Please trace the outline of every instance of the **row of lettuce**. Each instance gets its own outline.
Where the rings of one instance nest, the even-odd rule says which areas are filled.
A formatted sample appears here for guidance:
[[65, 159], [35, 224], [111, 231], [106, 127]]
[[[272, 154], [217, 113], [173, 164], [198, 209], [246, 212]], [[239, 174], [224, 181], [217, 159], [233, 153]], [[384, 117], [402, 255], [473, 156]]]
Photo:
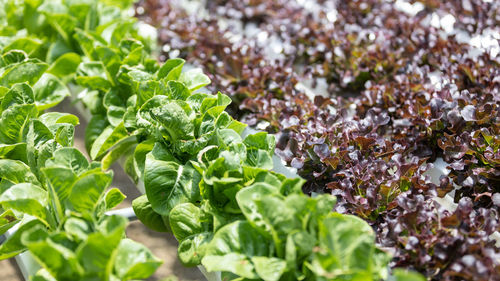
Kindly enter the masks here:
[[[262, 132], [242, 137], [245, 125], [233, 119], [225, 110], [232, 100], [223, 94], [205, 94], [202, 89], [211, 82], [199, 69], [182, 71], [184, 60], [171, 59], [160, 65], [150, 56], [155, 44], [142, 34], [141, 24], [128, 16], [125, 2], [87, 0], [75, 1], [5, 1], [1, 2], [0, 50], [2, 54], [0, 76], [1, 117], [0, 122], [0, 202], [2, 209], [0, 231], [4, 232], [17, 223], [19, 229], [0, 247], [0, 258], [8, 258], [28, 249], [43, 268], [32, 280], [118, 280], [145, 279], [161, 264], [145, 247], [123, 237], [127, 220], [117, 216], [106, 216], [105, 212], [120, 203], [124, 197], [118, 189], [108, 189], [113, 175], [105, 170], [120, 158], [126, 171], [136, 182], [143, 181], [147, 193], [134, 201], [133, 206], [137, 216], [145, 225], [157, 231], [172, 232], [179, 241], [178, 256], [184, 265], [203, 265], [209, 272], [220, 271], [224, 280], [382, 280], [420, 280], [421, 276], [405, 271], [388, 271], [391, 256], [375, 246], [373, 230], [360, 218], [331, 212], [336, 199], [329, 195], [306, 196], [302, 192], [303, 179], [286, 177], [273, 171], [274, 137]], [[74, 115], [44, 111], [62, 101], [69, 93], [69, 86], [92, 116], [86, 129], [85, 146], [94, 162], [89, 163], [82, 153], [72, 147], [74, 127], [79, 121]]]
[[0, 207], [0, 235], [16, 225], [17, 229], [0, 247], [0, 259], [10, 258], [28, 250], [43, 268], [31, 280], [129, 280], [149, 277], [161, 263], [146, 247], [125, 237], [126, 218], [114, 215], [108, 217], [105, 212], [117, 206], [125, 197], [117, 188], [109, 188], [113, 178], [113, 172], [103, 170], [100, 162], [89, 162], [81, 152], [72, 146], [75, 127], [79, 122], [76, 116], [65, 113], [43, 111], [59, 103], [68, 93], [66, 87], [53, 75], [47, 72], [49, 65], [37, 59], [30, 59], [24, 51], [8, 50], [0, 58], [1, 83], [0, 90]]

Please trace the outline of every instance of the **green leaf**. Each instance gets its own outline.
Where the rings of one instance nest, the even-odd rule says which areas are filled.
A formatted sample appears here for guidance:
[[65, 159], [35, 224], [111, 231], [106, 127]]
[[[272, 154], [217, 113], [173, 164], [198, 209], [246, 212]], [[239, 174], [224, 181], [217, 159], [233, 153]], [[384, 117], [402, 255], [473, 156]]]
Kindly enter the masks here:
[[265, 132], [259, 132], [259, 133], [248, 135], [243, 141], [247, 148], [254, 148], [258, 149], [263, 150], [271, 154], [271, 155], [274, 154], [274, 150], [276, 142], [274, 135], [270, 135]]
[[102, 62], [82, 62], [78, 67], [76, 73], [76, 80], [77, 84], [87, 88], [96, 90], [107, 91], [112, 85], [108, 78], [106, 74], [106, 70]]
[[231, 102], [231, 98], [219, 92], [218, 93], [216, 97], [212, 96], [203, 99], [199, 110], [202, 113], [207, 113], [214, 117], [219, 116]]
[[272, 156], [269, 155], [269, 153], [263, 150], [259, 149], [249, 149], [247, 152], [247, 157], [245, 160], [245, 164], [249, 166], [262, 168], [263, 169], [269, 170], [273, 168], [273, 163]]
[[303, 260], [311, 255], [317, 242], [317, 240], [315, 236], [305, 230], [301, 231], [296, 230], [292, 232], [287, 236], [286, 245], [286, 250], [285, 257], [290, 268], [294, 268], [301, 264]]
[[30, 281], [57, 281], [56, 279], [52, 277], [48, 271], [44, 269], [40, 269], [36, 274], [36, 275], [30, 277]]
[[108, 47], [102, 46], [100, 46], [95, 49], [95, 51], [100, 61], [102, 61], [109, 76], [107, 77], [115, 77], [118, 72], [119, 69], [121, 64], [121, 60], [119, 55], [118, 55], [116, 51]]
[[163, 95], [156, 95], [158, 96], [154, 96], [145, 102], [141, 107], [137, 115], [137, 124], [141, 126], [141, 127], [150, 128], [153, 124], [157, 124], [157, 121], [151, 116], [153, 116], [151, 112], [154, 108], [158, 108], [169, 101], [168, 97]]
[[[120, 50], [127, 56], [123, 59], [122, 63], [127, 65], [134, 66], [140, 64], [143, 60], [144, 54], [144, 45], [140, 41], [130, 38], [126, 38], [120, 41]], [[148, 72], [151, 72], [148, 66], [147, 67], [147, 62], [144, 62], [145, 67]], [[154, 63], [157, 64], [156, 60]]]
[[243, 123], [236, 120], [232, 120], [232, 121], [227, 127], [227, 129], [230, 129], [235, 131], [240, 135], [242, 134], [244, 130], [247, 126], [247, 125]]
[[28, 59], [28, 53], [27, 55], [24, 51], [18, 50], [13, 50], [3, 54], [1, 58], [2, 58], [6, 66], [7, 65], [11, 65], [13, 64], [22, 62]]
[[99, 136], [105, 129], [109, 124], [105, 116], [101, 115], [93, 115], [86, 128], [85, 133], [85, 147], [88, 153], [89, 152], [91, 151], [92, 145]]
[[185, 100], [192, 94], [189, 90], [184, 84], [177, 81], [168, 81], [167, 85], [167, 89], [171, 98], [175, 100]]
[[[199, 112], [203, 103], [204, 100], [213, 98], [213, 96], [209, 94], [203, 93], [194, 93], [188, 97], [187, 100], [188, 103], [194, 111]], [[201, 112], [204, 113], [204, 111]]]
[[24, 162], [27, 162], [26, 155], [26, 143], [17, 143], [15, 144], [0, 144], [0, 159], [7, 159], [20, 160]]
[[[136, 110], [135, 106], [128, 106], [124, 114], [123, 115], [123, 119], [124, 125], [127, 131], [129, 132], [133, 132], [137, 130], [138, 129], [137, 124], [137, 108]], [[136, 97], [138, 96], [134, 96], [132, 97]]]
[[126, 113], [126, 109], [125, 107], [115, 106], [113, 105], [108, 107], [107, 114], [108, 120], [112, 126], [117, 126], [123, 121], [125, 113]]
[[40, 169], [43, 173], [47, 180], [49, 191], [50, 198], [59, 219], [64, 218], [64, 211], [69, 207], [66, 201], [67, 201], [71, 193], [73, 185], [77, 179], [77, 175], [70, 168], [60, 167], [47, 167]]
[[69, 15], [66, 6], [51, 2], [44, 2], [39, 8], [38, 10], [45, 15], [47, 20], [65, 41], [69, 43], [71, 38], [70, 34], [72, 34], [74, 29], [77, 25], [77, 19]]
[[104, 113], [106, 109], [103, 105], [103, 98], [100, 90], [90, 90], [87, 88], [85, 88], [78, 94], [83, 104], [88, 110], [91, 114], [96, 115], [100, 115]]
[[277, 188], [265, 183], [257, 183], [239, 191], [236, 195], [237, 202], [243, 213], [250, 223], [271, 237], [275, 243], [280, 257], [283, 257], [282, 248], [286, 235], [294, 229], [300, 229], [300, 221], [296, 220], [294, 206], [286, 204], [284, 198], [277, 194]]
[[148, 140], [140, 143], [136, 146], [134, 153], [134, 165], [137, 171], [137, 173], [140, 177], [142, 180], [144, 173], [145, 163], [147, 154], [152, 151], [155, 144], [155, 142], [152, 138]]
[[194, 126], [191, 119], [189, 118], [185, 108], [176, 102], [170, 101], [164, 104], [160, 107], [152, 109], [151, 113], [154, 119], [155, 119], [165, 128], [168, 133], [168, 137], [174, 142], [181, 140], [186, 140], [194, 138]]
[[[72, 45], [64, 41], [64, 39], [60, 37], [59, 37], [53, 41], [51, 41], [48, 47], [46, 54], [45, 62], [46, 62], [50, 64], [54, 62], [60, 57], [67, 53], [73, 52], [75, 51]], [[70, 74], [74, 74], [76, 68], [74, 68], [72, 73], [67, 73]]]
[[29, 126], [28, 132], [26, 136], [27, 144], [27, 150], [28, 164], [36, 176], [40, 178], [39, 169], [44, 166], [45, 161], [52, 156], [52, 154], [56, 147], [54, 140], [54, 136], [50, 130], [41, 122], [38, 120], [32, 120]]
[[105, 196], [106, 208], [108, 210], [112, 209], [121, 203], [126, 197], [120, 190], [116, 188], [112, 188], [107, 192]]
[[142, 70], [135, 68], [128, 68], [128, 71], [126, 75], [127, 77], [126, 79], [132, 83], [137, 83], [149, 81], [154, 79], [154, 77], [152, 74]]
[[27, 182], [28, 183], [32, 183], [36, 185], [41, 185], [34, 174], [33, 174], [28, 166], [22, 162], [17, 160], [4, 159], [0, 159], [0, 178], [7, 180], [15, 184], [23, 183]]
[[186, 61], [180, 58], [175, 58], [173, 59], [169, 59], [162, 65], [158, 71], [157, 75], [157, 79], [161, 79], [165, 78], [166, 81], [174, 80], [178, 80], [181, 74], [182, 68], [185, 62]]
[[[280, 193], [286, 196], [294, 193], [297, 194], [302, 194], [302, 187], [306, 181], [304, 179], [300, 178], [295, 178], [291, 179], [287, 178], [283, 182], [280, 189]], [[330, 198], [334, 198], [336, 197], [330, 196]], [[334, 201], [333, 204], [335, 203]]]
[[78, 149], [71, 147], [65, 147], [56, 150], [53, 155], [53, 158], [48, 160], [45, 165], [47, 167], [56, 167], [67, 168], [71, 169], [71, 171], [77, 175], [81, 174], [89, 168], [89, 163], [87, 159]]
[[25, 251], [26, 251], [26, 247], [22, 244], [21, 239], [22, 234], [29, 230], [38, 225], [43, 225], [41, 221], [29, 216], [25, 216], [19, 224], [20, 225], [16, 232], [7, 238], [7, 240], [3, 242], [0, 246], [0, 260], [1, 260], [13, 257]]
[[80, 55], [70, 52], [72, 53], [68, 53], [64, 54], [58, 58], [57, 59], [50, 67], [47, 71], [47, 72], [52, 74], [60, 78], [70, 75], [74, 74], [76, 71], [78, 67], [81, 62], [81, 58]]
[[209, 85], [211, 82], [209, 78], [205, 75], [201, 69], [197, 68], [198, 69], [193, 69], [186, 72], [181, 73], [179, 77], [179, 81], [185, 84], [191, 92], [202, 87]]
[[10, 144], [18, 143], [23, 141], [23, 133], [25, 129], [26, 125], [28, 125], [30, 119], [37, 117], [38, 112], [34, 104], [26, 104], [24, 105], [20, 105], [12, 106], [3, 111], [0, 117], [0, 142]]
[[168, 225], [165, 225], [164, 221], [162, 218], [162, 216], [155, 212], [151, 206], [150, 202], [148, 200], [146, 195], [143, 195], [133, 200], [132, 205], [134, 212], [139, 220], [145, 225], [149, 228], [155, 231], [162, 232], [169, 232], [170, 230]]
[[90, 155], [92, 159], [96, 160], [101, 158], [106, 152], [119, 142], [127, 138], [128, 137], [128, 133], [124, 126], [123, 122], [116, 127], [108, 126], [95, 140], [90, 151]]
[[20, 38], [13, 41], [8, 45], [4, 47], [2, 51], [5, 53], [8, 51], [15, 50], [21, 50], [25, 52], [29, 55], [31, 55], [37, 51], [43, 43], [40, 40], [26, 37], [24, 38]]
[[49, 113], [45, 113], [38, 117], [39, 120], [43, 123], [49, 128], [58, 127], [58, 124], [70, 124], [74, 126], [78, 125], [79, 121], [78, 117], [72, 114], [67, 113], [53, 112], [47, 112]]
[[[10, 89], [6, 87], [2, 86], [0, 86], [0, 99], [3, 99], [5, 95]], [[1, 63], [1, 59], [0, 61]]]
[[67, 6], [69, 10], [68, 13], [69, 14], [76, 18], [79, 23], [85, 23], [85, 27], [88, 28], [94, 27], [97, 23], [88, 22], [94, 20], [91, 18], [95, 17], [94, 13], [97, 13], [94, 11], [96, 7], [93, 4], [94, 2], [86, 0], [83, 1], [79, 0], [77, 1], [70, 1], [66, 3]]
[[127, 221], [125, 218], [118, 216], [110, 216], [112, 217], [107, 217], [100, 227], [98, 232], [91, 233], [85, 242], [79, 245], [76, 251], [77, 257], [84, 269], [86, 276], [96, 278], [95, 280], [107, 280], [111, 273], [114, 265], [113, 258], [116, 253], [117, 249], [124, 234]]
[[263, 198], [264, 197], [272, 195], [277, 193], [277, 188], [269, 184], [259, 182], [241, 190], [236, 194], [236, 198], [239, 205], [249, 221], [253, 221], [253, 216], [258, 216], [256, 217], [261, 218], [261, 214], [258, 213], [257, 206], [255, 201]]
[[180, 203], [195, 202], [199, 199], [198, 183], [200, 179], [198, 172], [189, 164], [183, 165], [173, 162], [169, 162], [157, 160], [149, 153], [146, 160], [145, 177], [145, 186], [147, 186], [146, 194], [151, 205], [154, 211], [164, 216], [168, 216], [173, 207]]
[[40, 111], [53, 107], [60, 103], [65, 97], [70, 95], [68, 89], [54, 76], [50, 74], [44, 74], [37, 83], [33, 87], [36, 103], [37, 109]]
[[134, 2], [133, 0], [103, 0], [101, 1], [107, 5], [109, 5], [119, 7], [120, 9], [125, 10], [131, 6]]
[[72, 209], [78, 212], [93, 211], [104, 192], [108, 188], [112, 181], [113, 176], [112, 171], [108, 172], [104, 172], [99, 169], [95, 169], [84, 173], [77, 179], [72, 187], [71, 192], [68, 198], [68, 201], [71, 205]]
[[29, 60], [15, 65], [4, 72], [0, 77], [0, 84], [4, 86], [9, 87], [17, 83], [26, 82], [31, 85], [34, 85], [42, 75], [47, 69], [48, 65], [44, 63], [37, 60]]
[[123, 156], [130, 155], [134, 150], [137, 143], [137, 136], [130, 136], [122, 139], [117, 143], [116, 143], [108, 153], [101, 159], [102, 167], [105, 170], [110, 168], [112, 164], [119, 160]]
[[236, 193], [243, 187], [244, 176], [241, 170], [241, 161], [237, 155], [227, 151], [223, 151], [218, 159], [211, 163], [203, 176], [203, 180], [200, 184], [200, 191], [204, 199], [209, 199], [212, 205], [227, 212], [236, 213], [236, 214], [241, 213], [237, 205], [235, 197]]
[[48, 211], [45, 207], [48, 202], [48, 193], [43, 189], [30, 183], [20, 183], [12, 186], [0, 195], [0, 205], [2, 205], [4, 209], [12, 209], [16, 211], [36, 217], [46, 224], [48, 227], [50, 218], [48, 216]]
[[185, 238], [179, 245], [178, 250], [178, 256], [180, 260], [184, 266], [195, 266], [200, 265], [203, 257], [204, 257], [209, 244], [214, 234], [210, 231], [205, 231], [207, 232], [198, 233]]
[[78, 28], [75, 28], [75, 32], [73, 36], [74, 39], [79, 43], [80, 47], [87, 58], [96, 59], [96, 56], [94, 56], [94, 46], [101, 44], [105, 45], [107, 43], [101, 38], [96, 37], [98, 36], [94, 36]]
[[35, 97], [32, 88], [28, 84], [24, 83], [21, 83], [13, 85], [7, 93], [6, 93], [1, 102], [1, 110], [5, 110], [16, 105], [22, 105], [33, 104], [35, 101]]
[[260, 278], [266, 281], [276, 281], [280, 280], [281, 275], [285, 272], [286, 268], [286, 262], [281, 259], [270, 257], [252, 257], [251, 260], [255, 267], [255, 269]]
[[15, 225], [20, 221], [13, 212], [12, 210], [7, 210], [0, 214], [0, 235], [2, 235], [9, 229]]
[[206, 267], [208, 271], [223, 271], [230, 272], [249, 279], [256, 279], [258, 276], [250, 259], [255, 256], [268, 256], [270, 248], [272, 247], [272, 242], [267, 239], [263, 236], [246, 221], [236, 221], [223, 227], [216, 232], [206, 251], [206, 255], [202, 260], [202, 264]]
[[57, 130], [55, 134], [55, 141], [62, 146], [67, 147], [73, 146], [74, 142], [74, 134], [75, 130], [74, 126], [67, 124], [63, 124], [57, 128]]
[[315, 253], [312, 263], [312, 270], [316, 275], [332, 279], [337, 278], [357, 280], [361, 278], [379, 280], [382, 276], [382, 272], [387, 268], [376, 268], [374, 259], [376, 258], [375, 237], [373, 230], [366, 222], [359, 218], [351, 215], [344, 215], [336, 213], [331, 213], [322, 222], [319, 226], [319, 245], [318, 249]]
[[140, 244], [129, 239], [122, 239], [119, 245], [114, 265], [115, 270], [120, 280], [145, 279], [152, 275], [163, 262], [154, 256], [147, 248]]
[[257, 279], [259, 278], [252, 263], [248, 259], [246, 255], [235, 253], [228, 253], [228, 254], [217, 256], [208, 255], [203, 258], [202, 261], [203, 266], [207, 269], [208, 272], [213, 272], [220, 271], [233, 273], [239, 276], [250, 279]]
[[185, 266], [192, 266], [199, 265], [212, 238], [213, 234], [209, 229], [210, 219], [208, 214], [204, 214], [201, 209], [190, 203], [182, 203], [173, 208], [169, 216], [169, 219], [172, 231], [180, 243], [178, 250], [178, 257]]
[[174, 207], [170, 213], [169, 217], [170, 225], [173, 233], [178, 240], [181, 241], [190, 236], [204, 231], [203, 220], [206, 220], [203, 213], [200, 208], [191, 203], [183, 203]]
[[64, 224], [64, 230], [78, 241], [83, 241], [87, 239], [88, 235], [92, 232], [92, 228], [91, 227], [85, 220], [79, 218], [73, 217], [69, 217]]
[[124, 161], [123, 168], [126, 174], [128, 174], [135, 184], [138, 184], [139, 182], [139, 175], [135, 166], [132, 150], [131, 150], [126, 153], [127, 154]]
[[153, 97], [159, 95], [167, 95], [166, 90], [164, 85], [157, 81], [151, 80], [146, 80], [148, 81], [132, 82], [133, 86], [133, 92], [136, 94], [137, 98], [137, 103], [140, 107], [141, 106], [147, 101]]

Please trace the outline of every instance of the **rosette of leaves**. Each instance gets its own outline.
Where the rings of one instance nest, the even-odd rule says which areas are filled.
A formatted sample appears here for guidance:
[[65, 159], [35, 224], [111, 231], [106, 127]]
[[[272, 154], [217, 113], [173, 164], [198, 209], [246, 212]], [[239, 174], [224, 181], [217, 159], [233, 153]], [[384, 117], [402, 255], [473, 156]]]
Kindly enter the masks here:
[[[192, 95], [177, 99], [171, 99], [167, 96], [157, 95], [146, 102], [138, 112], [138, 125], [149, 131], [154, 138], [138, 145], [134, 154], [134, 165], [144, 181], [147, 196], [154, 211], [163, 216], [167, 216], [172, 208], [179, 203], [190, 202], [194, 203], [200, 201], [204, 193], [200, 193], [199, 183], [205, 166], [221, 153], [230, 148], [246, 157], [247, 151], [240, 136], [245, 126], [241, 123], [232, 119], [224, 110], [231, 100], [220, 93], [213, 95], [196, 93]], [[261, 153], [256, 149], [254, 157], [256, 162]], [[185, 87], [183, 83], [174, 82], [180, 87]], [[266, 154], [270, 161], [270, 155], [266, 150]]]
[[361, 278], [365, 280], [379, 280], [388, 276], [386, 265], [391, 257], [374, 246], [374, 234], [371, 228], [363, 221], [355, 217], [332, 213], [331, 210], [335, 201], [330, 195], [323, 195], [313, 198], [303, 195], [301, 189], [302, 179], [287, 179], [280, 175], [269, 172], [260, 172], [251, 185], [247, 186], [236, 193], [236, 201], [244, 216], [223, 222], [208, 202], [200, 206], [190, 203], [178, 204], [169, 215], [171, 229], [180, 242], [179, 255], [182, 261], [189, 265], [203, 264], [208, 271], [221, 271], [223, 279], [231, 280], [241, 278], [265, 280], [339, 280]]
[[[163, 139], [175, 147], [176, 157], [185, 158], [197, 153], [206, 143], [209, 137], [209, 128], [228, 103], [228, 98], [222, 95], [215, 97], [211, 95], [195, 92], [211, 81], [198, 69], [182, 72], [184, 61], [180, 59], [173, 59], [168, 61], [160, 67], [155, 63], [148, 64], [149, 60], [140, 59], [134, 66], [125, 59], [116, 74], [115, 79], [105, 81], [113, 81], [107, 89], [101, 101], [100, 97], [104, 89], [95, 89], [95, 96], [89, 95], [84, 100], [93, 114], [92, 118], [86, 131], [86, 144], [92, 158], [102, 160], [105, 168], [124, 155], [127, 172], [137, 181], [142, 175], [144, 158], [136, 165], [134, 160], [152, 149], [150, 139]], [[86, 76], [77, 73], [76, 81], [80, 83], [84, 79], [101, 79], [90, 73]], [[222, 126], [227, 126], [226, 121], [232, 122], [227, 114], [218, 119]], [[195, 136], [195, 126], [199, 135]], [[140, 49], [140, 43], [135, 45]], [[83, 70], [83, 64], [78, 68]]]
[[474, 203], [469, 197], [461, 198], [455, 211], [449, 211], [436, 204], [431, 196], [424, 196], [417, 191], [413, 190], [410, 192], [406, 192], [398, 197], [398, 206], [390, 211], [385, 217], [385, 221], [377, 225], [378, 239], [382, 245], [392, 247], [396, 250], [393, 261], [393, 266], [410, 267], [425, 274], [429, 280], [497, 280], [500, 267], [498, 257], [500, 249], [492, 237], [499, 226], [498, 212], [493, 209], [482, 208], [474, 209]]
[[[442, 134], [437, 135], [437, 145], [442, 151], [444, 160], [449, 163], [450, 177], [454, 183], [462, 188], [455, 193], [455, 201], [457, 202], [464, 197], [469, 197], [474, 199], [476, 207], [498, 207], [499, 203], [495, 203], [492, 196], [500, 193], [499, 185], [500, 181], [500, 121], [499, 117], [500, 109], [500, 99], [496, 98], [497, 92], [485, 90], [482, 94], [473, 94], [463, 90], [456, 98], [457, 102], [447, 102], [454, 107], [442, 109], [443, 117], [441, 121], [445, 128]], [[491, 87], [498, 86], [497, 82]]]
[[[143, 279], [149, 277], [161, 263], [149, 250], [140, 244], [124, 238], [127, 219], [119, 216], [108, 216], [103, 213], [119, 204], [126, 197], [116, 188], [107, 190], [112, 180], [112, 172], [104, 172], [98, 162], [89, 163], [82, 153], [71, 147], [62, 147], [55, 150], [52, 157], [47, 159], [42, 167], [31, 167], [18, 160], [4, 159], [0, 160], [0, 168], [2, 172], [2, 192], [0, 196], [0, 205], [20, 219], [17, 231], [0, 246], [0, 259], [8, 258], [28, 250], [42, 268], [34, 280], [85, 280], [89, 279], [110, 280], [122, 280]], [[38, 130], [36, 138], [49, 137], [46, 132]], [[38, 170], [38, 178], [31, 170]], [[33, 119], [33, 123], [39, 120]]]
[[[92, 159], [100, 159], [110, 152], [112, 147], [116, 150], [115, 154], [121, 154], [135, 144], [135, 116], [137, 108], [154, 95], [164, 93], [165, 89], [161, 83], [155, 81], [158, 64], [147, 57], [142, 43], [134, 39], [123, 39], [117, 46], [95, 43], [86, 52], [95, 60], [88, 62], [82, 62], [77, 68], [75, 81], [77, 85], [83, 87], [83, 91], [78, 95], [83, 103], [92, 116], [86, 129], [85, 144]], [[109, 158], [116, 160], [113, 153]]]

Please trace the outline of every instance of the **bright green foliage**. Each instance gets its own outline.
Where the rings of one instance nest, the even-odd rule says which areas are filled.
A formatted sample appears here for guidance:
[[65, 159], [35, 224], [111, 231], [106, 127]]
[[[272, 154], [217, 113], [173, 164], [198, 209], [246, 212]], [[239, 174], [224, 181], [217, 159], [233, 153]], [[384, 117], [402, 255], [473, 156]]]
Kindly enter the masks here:
[[[42, 113], [46, 109], [60, 103], [69, 93], [64, 84], [51, 74], [37, 72], [40, 68], [32, 68], [36, 70], [15, 76], [7, 76], [0, 99], [0, 235], [15, 225], [19, 225], [19, 229], [0, 246], [0, 259], [6, 259], [28, 250], [43, 268], [32, 280], [132, 280], [148, 278], [161, 263], [143, 246], [124, 238], [127, 219], [116, 216], [105, 216], [105, 212], [118, 205], [125, 197], [118, 189], [109, 189], [113, 175], [105, 171], [98, 162], [90, 163], [82, 153], [73, 147], [74, 126], [79, 122], [76, 116], [56, 112]], [[9, 65], [2, 65], [0, 72], [6, 69], [11, 72], [18, 67], [24, 68], [31, 62], [23, 52], [18, 52], [17, 60], [11, 59]]]
[[39, 172], [40, 176], [38, 180], [31, 172], [30, 167], [18, 160], [0, 159], [0, 170], [7, 172], [0, 174], [5, 187], [0, 196], [0, 204], [5, 211], [0, 220], [0, 228], [3, 232], [18, 221], [17, 216], [23, 217], [19, 230], [0, 247], [0, 258], [8, 258], [27, 249], [49, 274], [58, 280], [79, 280], [96, 278], [100, 280], [111, 280], [116, 277], [120, 280], [142, 279], [150, 276], [161, 263], [144, 247], [134, 242], [124, 239], [126, 219], [115, 216], [109, 217], [104, 215], [104, 211], [108, 210], [121, 202], [125, 198], [116, 188], [105, 192], [111, 181], [113, 174], [104, 172], [97, 163], [90, 163], [78, 150], [68, 147], [60, 147], [53, 153], [53, 157], [47, 159]]

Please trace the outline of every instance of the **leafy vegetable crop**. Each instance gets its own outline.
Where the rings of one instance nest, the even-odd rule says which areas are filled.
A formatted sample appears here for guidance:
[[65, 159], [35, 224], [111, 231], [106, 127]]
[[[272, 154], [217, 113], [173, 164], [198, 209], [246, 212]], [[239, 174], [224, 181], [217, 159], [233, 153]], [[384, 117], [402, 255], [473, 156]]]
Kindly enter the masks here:
[[42, 267], [33, 280], [122, 280], [143, 279], [149, 277], [161, 263], [143, 246], [124, 237], [127, 219], [117, 216], [108, 216], [104, 213], [119, 204], [125, 197], [117, 188], [108, 189], [113, 177], [112, 172], [105, 172], [99, 162], [89, 163], [83, 154], [73, 147], [74, 126], [80, 121], [73, 115], [55, 112], [44, 113], [44, 110], [59, 103], [70, 92], [55, 76], [45, 72], [50, 66], [36, 59], [29, 59], [25, 51], [11, 50], [2, 55], [0, 69], [2, 80], [1, 92], [0, 177], [0, 234], [15, 226], [18, 230], [0, 246], [0, 259], [6, 259], [28, 250]]

